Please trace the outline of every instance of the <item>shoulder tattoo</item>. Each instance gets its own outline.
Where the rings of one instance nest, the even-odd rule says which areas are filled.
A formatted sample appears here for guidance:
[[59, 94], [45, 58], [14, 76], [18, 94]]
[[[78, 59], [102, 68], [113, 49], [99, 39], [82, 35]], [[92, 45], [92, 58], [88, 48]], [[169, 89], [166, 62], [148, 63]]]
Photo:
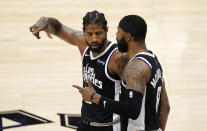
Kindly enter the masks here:
[[132, 61], [126, 65], [126, 67], [124, 71], [124, 79], [126, 83], [127, 89], [131, 89], [139, 92], [143, 94], [144, 94], [145, 88], [145, 86], [147, 82], [148, 78], [147, 78], [149, 74], [147, 74], [149, 70], [148, 71], [146, 70], [150, 68], [142, 61], [140, 60], [134, 60]]

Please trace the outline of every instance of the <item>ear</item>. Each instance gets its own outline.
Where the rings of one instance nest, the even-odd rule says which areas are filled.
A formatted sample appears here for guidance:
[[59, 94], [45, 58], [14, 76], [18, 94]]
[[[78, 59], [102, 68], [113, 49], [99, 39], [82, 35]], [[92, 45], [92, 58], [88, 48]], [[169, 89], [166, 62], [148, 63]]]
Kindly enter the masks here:
[[106, 30], [104, 31], [108, 32], [108, 28], [110, 27], [106, 27]]
[[130, 33], [126, 33], [125, 38], [128, 43], [132, 38], [132, 37]]

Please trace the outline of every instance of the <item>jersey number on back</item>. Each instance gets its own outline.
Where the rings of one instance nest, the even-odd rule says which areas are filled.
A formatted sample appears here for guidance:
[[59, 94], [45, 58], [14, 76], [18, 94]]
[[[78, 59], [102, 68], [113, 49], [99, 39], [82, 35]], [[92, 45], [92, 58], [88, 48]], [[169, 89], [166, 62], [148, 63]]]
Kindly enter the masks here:
[[159, 86], [157, 90], [157, 94], [156, 103], [156, 113], [158, 113], [158, 109], [160, 100], [161, 88], [161, 86]]

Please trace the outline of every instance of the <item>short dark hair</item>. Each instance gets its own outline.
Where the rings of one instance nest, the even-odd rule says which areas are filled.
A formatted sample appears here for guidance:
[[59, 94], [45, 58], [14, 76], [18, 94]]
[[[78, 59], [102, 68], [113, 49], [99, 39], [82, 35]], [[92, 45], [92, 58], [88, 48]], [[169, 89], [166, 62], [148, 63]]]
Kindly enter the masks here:
[[134, 39], [137, 40], [144, 40], [146, 37], [147, 29], [147, 25], [144, 19], [141, 17], [137, 15], [128, 15], [124, 17], [120, 20], [119, 26], [122, 30], [129, 33], [133, 36], [134, 36]]
[[98, 12], [98, 11], [95, 10], [91, 12], [87, 12], [85, 16], [83, 18], [83, 29], [84, 33], [87, 25], [88, 26], [90, 24], [102, 25], [103, 29], [106, 30], [107, 26], [107, 22], [103, 13]]

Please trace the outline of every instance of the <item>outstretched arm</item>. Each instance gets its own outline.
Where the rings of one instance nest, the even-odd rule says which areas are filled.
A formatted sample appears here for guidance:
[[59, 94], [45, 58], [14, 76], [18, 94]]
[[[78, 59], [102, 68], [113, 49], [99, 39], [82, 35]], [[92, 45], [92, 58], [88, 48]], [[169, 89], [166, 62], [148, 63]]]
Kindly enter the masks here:
[[60, 23], [57, 19], [50, 17], [41, 17], [35, 24], [30, 27], [30, 32], [32, 32], [35, 37], [36, 35], [37, 39], [40, 39], [41, 37], [39, 35], [40, 32], [43, 31], [46, 33], [49, 38], [52, 38], [51, 34], [56, 36], [70, 44], [78, 46], [80, 53], [82, 54], [84, 50], [87, 46], [84, 36], [82, 31], [80, 31], [74, 30]]

